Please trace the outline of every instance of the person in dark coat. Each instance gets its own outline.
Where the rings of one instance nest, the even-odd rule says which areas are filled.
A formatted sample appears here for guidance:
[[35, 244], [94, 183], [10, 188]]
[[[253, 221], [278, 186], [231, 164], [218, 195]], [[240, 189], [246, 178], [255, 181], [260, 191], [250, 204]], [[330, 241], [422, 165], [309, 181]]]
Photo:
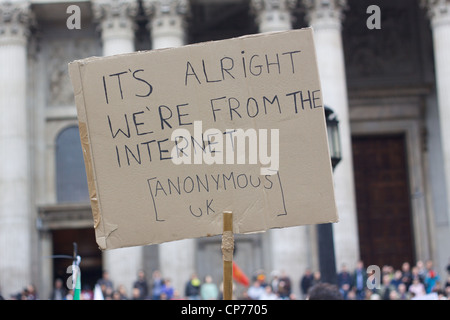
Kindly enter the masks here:
[[313, 274], [312, 272], [308, 267], [305, 271], [305, 272], [301, 279], [300, 286], [301, 291], [304, 297], [306, 297], [309, 289], [312, 286], [313, 282]]
[[135, 288], [139, 289], [139, 298], [141, 299], [145, 299], [148, 297], [149, 291], [148, 284], [145, 273], [143, 270], [139, 270], [138, 272], [138, 276], [137, 280], [133, 283], [133, 288]]
[[65, 300], [67, 295], [67, 291], [63, 284], [63, 283], [62, 279], [58, 278], [55, 281], [54, 287], [51, 294], [50, 299], [51, 300]]

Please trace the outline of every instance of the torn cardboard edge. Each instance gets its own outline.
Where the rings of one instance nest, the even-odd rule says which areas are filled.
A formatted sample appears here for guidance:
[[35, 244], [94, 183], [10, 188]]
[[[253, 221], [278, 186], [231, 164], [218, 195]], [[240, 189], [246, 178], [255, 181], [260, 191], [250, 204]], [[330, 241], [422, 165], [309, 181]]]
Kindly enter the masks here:
[[121, 53], [108, 56], [93, 56], [81, 59], [77, 59], [73, 61], [68, 63], [69, 67], [72, 64], [80, 63], [81, 65], [96, 61], [97, 60], [106, 60], [119, 58], [123, 56], [129, 56], [148, 53], [149, 52], [160, 52], [164, 51], [177, 50], [181, 48], [202, 46], [207, 45], [213, 43], [218, 43], [231, 40], [238, 40], [252, 38], [264, 37], [272, 35], [287, 33], [294, 31], [304, 31], [311, 30], [313, 33], [313, 27], [309, 26], [303, 28], [290, 30], [280, 31], [274, 31], [262, 33], [250, 34], [226, 39], [218, 40], [213, 40], [196, 43], [188, 44], [181, 47], [175, 47], [152, 49], [146, 50], [142, 50], [126, 53]]
[[[103, 236], [105, 232], [101, 232], [98, 228], [102, 221], [101, 217], [100, 204], [97, 193], [94, 165], [93, 159], [91, 155], [91, 147], [89, 137], [89, 132], [87, 124], [87, 119], [85, 107], [85, 103], [83, 93], [83, 88], [79, 66], [73, 63], [69, 63], [69, 72], [73, 87], [74, 87], [75, 98], [79, 127], [80, 140], [85, 164], [89, 196], [94, 223], [94, 227], [96, 234], [96, 238], [104, 237]], [[106, 248], [106, 236], [104, 243], [98, 243], [102, 250]]]

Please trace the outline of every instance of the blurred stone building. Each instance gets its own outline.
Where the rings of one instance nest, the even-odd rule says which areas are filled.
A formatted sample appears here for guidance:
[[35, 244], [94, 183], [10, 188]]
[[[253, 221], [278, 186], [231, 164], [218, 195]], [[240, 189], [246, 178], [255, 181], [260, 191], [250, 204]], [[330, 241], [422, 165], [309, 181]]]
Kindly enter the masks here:
[[[222, 277], [220, 238], [191, 239], [156, 245], [101, 252], [96, 246], [72, 89], [67, 70], [67, 63], [76, 59], [183, 45], [256, 33], [313, 26], [324, 101], [338, 116], [343, 158], [334, 171], [336, 198], [340, 221], [333, 226], [337, 270], [344, 262], [351, 270], [360, 258], [367, 265], [392, 265], [398, 269], [402, 262], [432, 259], [439, 273], [444, 276], [449, 257], [450, 223], [450, 0], [444, 0], [178, 0], [113, 0], [83, 1], [41, 0], [0, 0], [0, 292], [7, 297], [32, 282], [36, 285], [41, 298], [48, 298], [55, 277], [67, 279], [70, 260], [49, 258], [55, 254], [71, 254], [73, 241], [78, 244], [84, 285], [93, 286], [103, 270], [108, 270], [115, 285], [123, 284], [130, 290], [139, 268], [145, 270], [149, 278], [153, 270], [159, 269], [183, 293], [185, 283], [194, 271], [203, 276], [210, 273], [218, 284]], [[285, 271], [292, 278], [294, 291], [298, 294], [298, 282], [306, 268], [318, 269], [317, 231], [314, 225], [236, 236], [235, 260], [250, 277], [257, 269]], [[380, 8], [378, 28], [372, 28], [374, 11], [367, 10], [373, 3]], [[73, 28], [73, 19], [79, 11], [80, 28]]]

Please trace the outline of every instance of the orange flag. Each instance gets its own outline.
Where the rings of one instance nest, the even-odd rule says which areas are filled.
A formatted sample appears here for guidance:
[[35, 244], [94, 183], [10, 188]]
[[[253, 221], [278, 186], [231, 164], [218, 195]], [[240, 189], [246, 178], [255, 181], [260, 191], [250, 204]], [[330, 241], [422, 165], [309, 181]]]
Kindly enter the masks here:
[[248, 278], [245, 274], [233, 260], [233, 266], [232, 264], [233, 272], [233, 279], [237, 282], [247, 287], [248, 285], [249, 287], [250, 282]]

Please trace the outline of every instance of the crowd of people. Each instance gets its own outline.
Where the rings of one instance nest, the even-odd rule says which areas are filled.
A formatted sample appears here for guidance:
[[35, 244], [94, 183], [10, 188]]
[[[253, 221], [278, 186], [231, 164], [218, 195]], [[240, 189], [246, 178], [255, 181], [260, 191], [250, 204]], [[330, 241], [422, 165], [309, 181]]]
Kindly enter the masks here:
[[419, 260], [413, 266], [408, 262], [403, 263], [400, 269], [396, 269], [389, 265], [382, 266], [378, 271], [374, 268], [370, 269], [373, 273], [367, 271], [362, 261], [358, 262], [353, 272], [351, 274], [344, 265], [337, 275], [337, 285], [342, 295], [343, 299], [352, 300], [396, 300], [429, 299], [450, 300], [450, 262], [447, 267], [447, 274], [442, 277], [437, 273], [432, 260], [423, 261]]
[[[252, 282], [247, 286], [238, 285], [233, 286], [244, 290], [236, 290], [232, 298], [246, 300], [279, 300], [316, 299], [369, 300], [396, 300], [429, 299], [450, 300], [450, 262], [447, 268], [447, 275], [442, 277], [435, 271], [432, 260], [424, 262], [418, 261], [412, 267], [409, 262], [404, 262], [400, 269], [395, 269], [391, 266], [385, 265], [378, 269], [366, 268], [362, 261], [358, 261], [354, 269], [350, 271], [344, 264], [336, 275], [336, 283], [323, 283], [320, 272], [306, 269], [298, 284], [300, 296], [294, 294], [294, 284], [285, 272], [272, 272], [268, 275], [262, 270], [258, 270], [250, 277]], [[159, 270], [155, 270], [149, 279], [144, 271], [140, 270], [132, 286], [132, 291], [128, 293], [124, 285], [115, 286], [107, 271], [103, 272], [102, 277], [97, 281], [94, 290], [81, 290], [81, 299], [88, 300], [175, 300], [179, 299], [198, 300], [217, 300], [222, 299], [222, 285], [217, 285], [213, 278], [209, 275], [201, 279], [195, 273], [187, 280], [184, 288], [174, 288], [170, 278], [163, 277]], [[56, 279], [50, 300], [68, 300], [73, 299], [73, 290], [68, 290], [61, 279]], [[34, 286], [30, 285], [10, 299], [31, 300], [41, 299], [46, 297], [39, 297]]]

